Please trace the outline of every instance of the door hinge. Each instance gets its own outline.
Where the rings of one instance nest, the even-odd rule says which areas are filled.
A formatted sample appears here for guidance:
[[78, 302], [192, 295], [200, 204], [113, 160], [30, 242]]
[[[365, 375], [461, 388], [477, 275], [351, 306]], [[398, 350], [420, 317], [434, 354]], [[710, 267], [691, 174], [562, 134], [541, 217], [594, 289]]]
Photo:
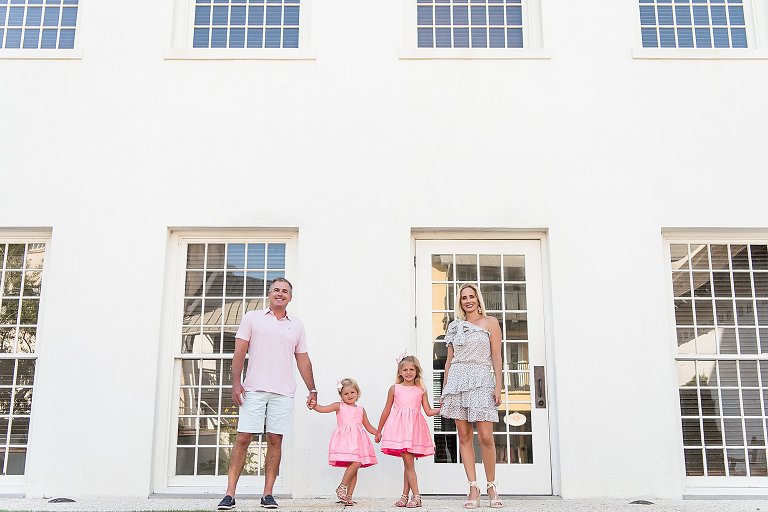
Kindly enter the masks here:
[[415, 269], [416, 267], [416, 256], [414, 256], [413, 261], [413, 265]]
[[414, 328], [417, 328], [417, 316], [414, 316]]

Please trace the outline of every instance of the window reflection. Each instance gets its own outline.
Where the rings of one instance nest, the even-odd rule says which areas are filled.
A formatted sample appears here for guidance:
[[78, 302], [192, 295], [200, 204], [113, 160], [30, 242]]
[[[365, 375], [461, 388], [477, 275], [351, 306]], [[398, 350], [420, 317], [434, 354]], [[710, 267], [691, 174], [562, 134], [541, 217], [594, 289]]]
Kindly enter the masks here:
[[[180, 351], [177, 355], [180, 375], [176, 461], [176, 475], [225, 475], [237, 425], [238, 409], [231, 398], [232, 372], [231, 356], [234, 352], [236, 331], [245, 312], [264, 309], [267, 305], [266, 284], [268, 279], [285, 276], [285, 242], [250, 243], [244, 242], [227, 243], [199, 243], [187, 245]], [[244, 474], [263, 475], [263, 465], [266, 449], [261, 436], [255, 436], [247, 455]], [[182, 359], [181, 354], [211, 355], [194, 359]]]
[[[768, 350], [768, 303], [761, 299], [768, 284], [768, 246], [764, 244], [673, 244], [670, 248], [678, 353], [678, 380], [685, 452], [686, 475], [696, 476], [753, 476], [766, 475], [765, 456], [765, 411], [768, 406], [768, 396], [762, 387], [768, 380], [768, 363], [764, 374], [760, 359]], [[694, 301], [690, 299], [683, 280], [690, 262]]]

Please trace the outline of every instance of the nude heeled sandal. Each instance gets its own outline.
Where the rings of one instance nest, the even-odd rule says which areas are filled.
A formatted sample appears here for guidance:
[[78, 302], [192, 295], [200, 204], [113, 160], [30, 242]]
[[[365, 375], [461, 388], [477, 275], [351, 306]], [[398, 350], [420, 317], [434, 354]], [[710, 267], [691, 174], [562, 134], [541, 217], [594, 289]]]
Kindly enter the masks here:
[[394, 506], [399, 508], [406, 507], [408, 502], [408, 496], [404, 494], [400, 496], [400, 498], [395, 502]]
[[422, 507], [422, 500], [421, 495], [414, 494], [411, 500], [407, 503], [406, 507], [409, 508], [417, 508]]
[[475, 487], [478, 491], [478, 497], [475, 499], [469, 499], [469, 495], [463, 505], [465, 509], [475, 509], [479, 507], [481, 491], [476, 481], [469, 481], [468, 484], [470, 487], [470, 493], [471, 491], [471, 487]]
[[[487, 490], [489, 501], [489, 506], [492, 508], [503, 508], [503, 502], [499, 498], [497, 487], [497, 481], [489, 481], [487, 484]], [[492, 488], [495, 494], [495, 498], [491, 498], [489, 492]]]

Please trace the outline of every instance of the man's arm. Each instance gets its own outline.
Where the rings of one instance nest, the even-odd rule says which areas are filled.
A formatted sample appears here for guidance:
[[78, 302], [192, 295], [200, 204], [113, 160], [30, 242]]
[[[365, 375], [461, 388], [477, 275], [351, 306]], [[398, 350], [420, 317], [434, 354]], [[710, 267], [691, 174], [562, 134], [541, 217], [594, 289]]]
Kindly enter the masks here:
[[232, 395], [233, 401], [239, 408], [243, 402], [243, 396], [244, 390], [241, 381], [245, 357], [248, 350], [249, 342], [243, 339], [237, 338], [236, 337], [235, 350], [232, 362]]
[[311, 409], [314, 408], [317, 403], [317, 392], [315, 385], [311, 360], [306, 352], [302, 353], [295, 353], [297, 367], [302, 378], [309, 391], [309, 394], [307, 398], [307, 407]]

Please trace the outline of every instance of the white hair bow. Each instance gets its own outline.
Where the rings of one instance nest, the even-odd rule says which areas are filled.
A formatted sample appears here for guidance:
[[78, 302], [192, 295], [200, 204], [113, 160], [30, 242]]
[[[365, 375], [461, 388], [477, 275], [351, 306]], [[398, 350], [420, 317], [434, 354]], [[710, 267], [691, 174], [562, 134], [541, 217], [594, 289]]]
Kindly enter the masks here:
[[342, 381], [339, 379], [337, 379], [337, 381], [336, 386], [338, 391], [341, 391], [343, 386], [342, 385]]
[[407, 356], [407, 348], [405, 348], [401, 353], [397, 355], [395, 359], [398, 364]]

